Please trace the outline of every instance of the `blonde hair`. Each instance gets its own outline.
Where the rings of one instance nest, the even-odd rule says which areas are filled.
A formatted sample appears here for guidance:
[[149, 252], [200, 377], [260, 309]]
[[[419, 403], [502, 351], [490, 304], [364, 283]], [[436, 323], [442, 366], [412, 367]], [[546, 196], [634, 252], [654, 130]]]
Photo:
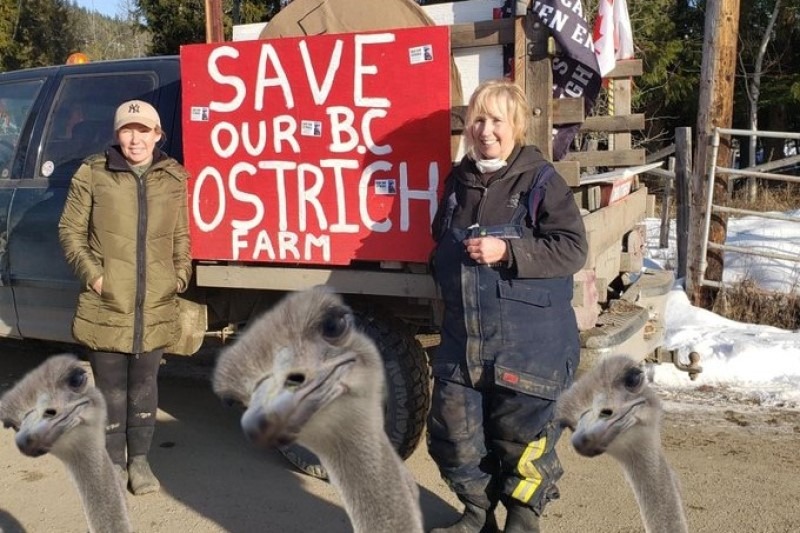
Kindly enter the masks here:
[[515, 143], [524, 144], [531, 114], [525, 93], [516, 83], [505, 79], [496, 79], [482, 82], [475, 90], [470, 98], [466, 115], [465, 138], [468, 153], [475, 158], [476, 154], [474, 150], [475, 140], [471, 134], [471, 128], [477, 117], [492, 115], [501, 116], [511, 124]]

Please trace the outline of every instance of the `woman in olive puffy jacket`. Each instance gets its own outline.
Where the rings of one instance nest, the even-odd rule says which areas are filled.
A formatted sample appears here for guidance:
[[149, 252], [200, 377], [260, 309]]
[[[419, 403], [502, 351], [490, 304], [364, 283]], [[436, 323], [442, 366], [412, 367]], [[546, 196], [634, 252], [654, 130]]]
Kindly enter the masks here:
[[154, 432], [158, 400], [157, 375], [164, 349], [179, 336], [177, 293], [186, 290], [191, 274], [187, 204], [187, 170], [155, 146], [164, 137], [157, 111], [149, 103], [136, 100], [121, 104], [115, 113], [114, 126], [117, 142], [103, 153], [88, 157], [73, 177], [59, 225], [59, 237], [67, 260], [83, 286], [73, 323], [73, 337], [90, 349], [89, 357], [96, 383], [108, 402], [107, 449], [120, 474], [122, 484], [128, 484], [135, 495], [159, 490], [159, 482], [152, 472], [147, 459]]

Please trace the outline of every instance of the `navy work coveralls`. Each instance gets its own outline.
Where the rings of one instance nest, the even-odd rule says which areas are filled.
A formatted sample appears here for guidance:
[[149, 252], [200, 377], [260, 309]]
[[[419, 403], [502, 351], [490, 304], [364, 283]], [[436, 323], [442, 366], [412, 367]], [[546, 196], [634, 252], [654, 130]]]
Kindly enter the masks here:
[[[552, 422], [556, 398], [571, 382], [579, 361], [580, 346], [577, 325], [572, 306], [572, 275], [584, 266], [587, 251], [584, 224], [569, 187], [534, 146], [515, 147], [507, 166], [484, 181], [472, 161], [466, 156], [450, 175], [432, 228], [437, 244], [433, 259], [434, 274], [445, 306], [440, 343], [431, 363], [434, 377], [433, 401], [428, 423], [428, 449], [445, 480], [461, 499], [488, 510], [499, 500], [511, 498], [541, 514], [547, 501], [558, 496], [555, 483], [563, 473], [554, 448], [561, 431]], [[499, 235], [508, 244], [509, 262], [495, 265], [478, 264], [470, 258], [463, 243], [473, 225], [480, 226], [470, 231]]]

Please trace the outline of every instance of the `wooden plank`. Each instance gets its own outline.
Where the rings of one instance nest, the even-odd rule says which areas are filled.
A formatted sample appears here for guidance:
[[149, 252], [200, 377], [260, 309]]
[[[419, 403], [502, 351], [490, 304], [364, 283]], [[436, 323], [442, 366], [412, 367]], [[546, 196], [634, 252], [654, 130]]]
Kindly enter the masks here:
[[[674, 180], [670, 179], [662, 179], [663, 191], [661, 207], [661, 218], [659, 240], [659, 246], [662, 250], [668, 248], [669, 242], [669, 235], [671, 220], [670, 216], [672, 200], [672, 190], [675, 185]], [[669, 157], [668, 162], [668, 172], [671, 172], [674, 177], [676, 157]]]
[[[693, 173], [693, 136], [692, 129], [687, 127], [676, 128], [675, 135], [675, 199], [677, 211], [676, 216], [676, 233], [678, 264], [676, 270], [676, 278], [686, 278], [688, 295], [699, 280], [699, 264], [694, 264], [689, 268], [690, 255], [696, 259], [700, 258], [699, 248], [695, 248], [690, 254], [689, 247], [691, 241], [694, 247], [699, 247], [704, 225], [702, 215], [704, 208], [702, 191], [705, 187], [705, 175], [698, 177]], [[696, 227], [691, 226], [696, 223]]]
[[578, 189], [573, 189], [573, 197], [575, 202], [579, 209], [585, 209], [584, 205], [585, 191]]
[[645, 149], [631, 149], [629, 150], [601, 151], [587, 152], [569, 152], [564, 158], [564, 160], [571, 161], [578, 161], [581, 167], [599, 166], [614, 167], [619, 167], [641, 165], [645, 163]]
[[585, 198], [585, 203], [584, 207], [590, 212], [597, 210], [597, 206], [599, 202], [595, 193], [596, 192], [594, 188], [587, 187], [585, 189], [586, 193]]
[[646, 203], [646, 217], [651, 218], [655, 217], [656, 196], [648, 193]]
[[524, 16], [518, 16], [514, 18], [515, 24], [515, 29], [514, 54], [512, 68], [512, 77], [524, 92], [526, 87], [527, 61], [527, 50], [528, 40], [525, 34], [525, 27], [526, 21]]
[[435, 299], [437, 295], [433, 279], [429, 274], [415, 274], [400, 272], [373, 271], [338, 269], [320, 269], [261, 266], [213, 265], [201, 264], [196, 267], [197, 282], [198, 286], [274, 290], [302, 290], [315, 285], [329, 285], [338, 292], [352, 294], [379, 294], [391, 296]]
[[641, 59], [635, 59], [631, 60], [618, 60], [614, 69], [604, 77], [613, 79], [616, 78], [626, 78], [636, 76], [641, 76], [643, 73], [643, 64]]
[[553, 163], [556, 170], [564, 179], [570, 187], [578, 187], [580, 184], [580, 164], [576, 161], [558, 161]]
[[[623, 116], [630, 115], [631, 111], [631, 83], [630, 79], [618, 79], [611, 82], [611, 88], [613, 95], [614, 106], [612, 115], [617, 116]], [[610, 135], [610, 147], [616, 150], [627, 150], [631, 148], [631, 134], [627, 132], [622, 133], [617, 133]]]
[[647, 163], [658, 161], [674, 154], [675, 152], [675, 145], [673, 144], [648, 155], [646, 158]]
[[533, 115], [528, 130], [527, 143], [537, 145], [547, 160], [552, 160], [552, 132], [553, 128], [552, 97], [552, 69], [548, 49], [549, 30], [539, 22], [534, 22], [530, 32], [528, 49], [530, 55], [527, 62], [526, 75], [526, 92]]
[[[552, 100], [553, 118], [553, 124], [564, 124], [583, 123], [580, 131], [600, 131], [607, 132], [644, 130], [645, 118], [643, 114], [632, 114], [625, 116], [606, 116], [584, 117], [583, 98], [569, 98]], [[451, 132], [463, 132], [464, 122], [467, 106], [461, 105], [452, 107], [451, 114]]]
[[620, 201], [602, 209], [588, 214], [583, 218], [587, 233], [589, 248], [586, 268], [594, 268], [594, 262], [599, 256], [601, 252], [619, 244], [624, 234], [638, 222], [640, 222], [645, 211], [645, 205], [647, 193], [646, 188], [641, 188]]
[[[644, 114], [630, 114], [621, 116], [597, 116], [587, 117], [581, 126], [580, 132], [619, 132], [643, 130], [645, 125], [645, 118]], [[555, 119], [553, 123], [560, 124]]]
[[514, 19], [496, 19], [492, 20], [454, 24], [450, 26], [450, 37], [452, 49], [510, 44], [514, 42]]
[[586, 118], [585, 113], [584, 98], [561, 98], [553, 100], [552, 106], [553, 112], [553, 124], [569, 124], [582, 123]]

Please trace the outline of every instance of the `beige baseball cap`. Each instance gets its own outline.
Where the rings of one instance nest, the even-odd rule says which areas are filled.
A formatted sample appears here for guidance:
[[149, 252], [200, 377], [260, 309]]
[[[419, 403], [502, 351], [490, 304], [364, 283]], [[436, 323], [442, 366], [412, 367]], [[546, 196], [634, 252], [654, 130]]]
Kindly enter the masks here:
[[153, 129], [161, 126], [159, 115], [155, 108], [150, 104], [144, 101], [138, 100], [130, 100], [122, 104], [117, 108], [114, 119], [114, 131], [117, 131], [124, 126], [134, 123], [138, 123]]

